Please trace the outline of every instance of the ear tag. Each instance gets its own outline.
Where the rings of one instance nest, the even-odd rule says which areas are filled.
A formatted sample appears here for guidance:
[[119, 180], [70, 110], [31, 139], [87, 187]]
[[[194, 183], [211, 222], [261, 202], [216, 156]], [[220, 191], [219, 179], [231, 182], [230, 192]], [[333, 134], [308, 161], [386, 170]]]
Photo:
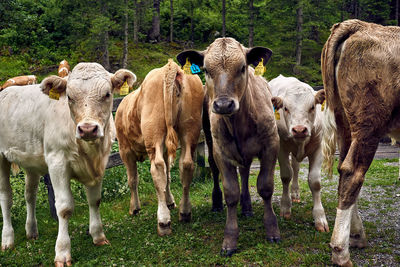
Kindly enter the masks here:
[[279, 111], [274, 108], [274, 112], [275, 118], [276, 120], [280, 120], [280, 115]]
[[321, 106], [321, 111], [324, 111], [325, 107], [326, 100], [325, 99]]
[[52, 88], [49, 92], [49, 97], [50, 99], [59, 100], [60, 94], [54, 89], [56, 88]]
[[197, 74], [201, 72], [201, 71], [198, 65], [197, 65], [193, 63], [190, 68], [191, 69], [191, 73], [193, 74]]
[[263, 58], [261, 58], [261, 60], [257, 66], [255, 68], [255, 75], [260, 76], [261, 76], [265, 73], [266, 69], [266, 68], [263, 64]]
[[121, 85], [120, 91], [120, 95], [125, 95], [129, 94], [129, 87], [126, 80], [122, 86]]
[[186, 57], [186, 62], [182, 69], [183, 69], [183, 70], [185, 74], [190, 74], [188, 75], [192, 74], [191, 68], [191, 64], [188, 57], [187, 59]]

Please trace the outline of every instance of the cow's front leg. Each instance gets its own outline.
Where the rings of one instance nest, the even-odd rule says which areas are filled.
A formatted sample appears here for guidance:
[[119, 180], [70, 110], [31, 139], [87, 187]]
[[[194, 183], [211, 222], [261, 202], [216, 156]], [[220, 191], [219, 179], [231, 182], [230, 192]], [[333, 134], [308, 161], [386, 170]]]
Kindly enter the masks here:
[[[291, 215], [291, 207], [292, 205], [289, 193], [289, 185], [293, 175], [292, 167], [291, 167], [289, 159], [289, 152], [282, 148], [279, 152], [278, 158], [280, 167], [280, 173], [282, 184], [283, 190], [281, 199], [280, 216], [284, 217], [286, 219], [290, 219]], [[266, 176], [268, 175], [267, 172], [263, 175]], [[263, 179], [268, 179], [267, 177], [263, 177]], [[270, 190], [269, 187], [268, 190]]]
[[366, 234], [365, 233], [360, 215], [359, 216], [357, 201], [354, 206], [353, 208], [351, 221], [350, 234], [350, 246], [352, 247], [363, 248], [367, 246]]
[[298, 178], [299, 172], [299, 166], [301, 164], [297, 161], [295, 157], [291, 157], [291, 165], [293, 172], [293, 177], [291, 185], [291, 196], [292, 202], [299, 203], [300, 203], [300, 195]]
[[[150, 170], [152, 176], [156, 191], [158, 200], [157, 221], [158, 221], [157, 227], [157, 231], [160, 236], [168, 235], [172, 233], [171, 226], [170, 211], [168, 208], [166, 200], [167, 180], [167, 167], [164, 160], [163, 155], [163, 147], [159, 145], [153, 150], [148, 149], [151, 166]], [[151, 151], [155, 151], [155, 154], [151, 154]]]
[[40, 176], [32, 173], [27, 172], [26, 176], [25, 189], [25, 198], [27, 206], [27, 215], [25, 228], [26, 230], [26, 235], [28, 239], [37, 239], [38, 237], [38, 232], [36, 216], [35, 212], [36, 210], [36, 198]]
[[191, 219], [191, 204], [189, 196], [190, 186], [193, 176], [194, 168], [194, 164], [193, 157], [196, 144], [192, 146], [191, 145], [183, 142], [181, 142], [182, 146], [181, 154], [179, 162], [180, 174], [183, 192], [181, 202], [180, 200], [179, 217], [179, 221], [189, 222]]
[[240, 195], [240, 189], [236, 169], [236, 167], [228, 162], [221, 159], [215, 154], [215, 158], [222, 175], [222, 182], [224, 190], [224, 196], [227, 207], [227, 212], [226, 223], [224, 233], [224, 238], [222, 246], [221, 255], [226, 256], [230, 256], [234, 254], [237, 250], [237, 245], [239, 233], [238, 223], [237, 216], [237, 205], [239, 201]]
[[244, 167], [240, 167], [239, 170], [241, 178], [241, 187], [240, 202], [242, 210], [242, 215], [249, 217], [253, 216], [252, 206], [251, 203], [251, 199], [249, 191], [248, 179], [249, 177], [250, 165], [248, 165]]
[[276, 216], [273, 210], [271, 201], [274, 188], [274, 171], [277, 157], [279, 149], [279, 143], [276, 133], [276, 138], [271, 138], [269, 144], [268, 150], [264, 148], [260, 158], [260, 172], [257, 179], [257, 188], [258, 192], [264, 201], [264, 217], [263, 217], [267, 240], [271, 242], [280, 242], [280, 233], [278, 225]]
[[310, 189], [312, 193], [313, 201], [313, 216], [316, 229], [320, 232], [329, 232], [329, 227], [321, 201], [321, 196], [320, 192], [321, 186], [321, 176], [320, 174], [322, 162], [322, 152], [320, 147], [316, 151], [309, 156], [309, 167], [308, 184]]
[[48, 162], [49, 173], [55, 195], [55, 204], [57, 212], [59, 226], [55, 249], [55, 265], [58, 266], [71, 265], [72, 260], [71, 253], [71, 243], [68, 231], [68, 223], [74, 209], [74, 202], [70, 186], [70, 180], [65, 166], [66, 162], [64, 158], [57, 155], [52, 155], [50, 162]]
[[1, 247], [2, 250], [10, 249], [14, 247], [14, 232], [11, 221], [12, 192], [10, 181], [10, 168], [11, 164], [7, 160], [5, 157], [0, 154], [0, 202], [3, 220], [2, 236]]
[[100, 246], [111, 243], [107, 239], [103, 231], [103, 227], [101, 219], [99, 210], [101, 199], [101, 188], [102, 182], [100, 182], [93, 186], [86, 186], [86, 194], [89, 206], [89, 213], [90, 217], [89, 232], [92, 237], [94, 245]]

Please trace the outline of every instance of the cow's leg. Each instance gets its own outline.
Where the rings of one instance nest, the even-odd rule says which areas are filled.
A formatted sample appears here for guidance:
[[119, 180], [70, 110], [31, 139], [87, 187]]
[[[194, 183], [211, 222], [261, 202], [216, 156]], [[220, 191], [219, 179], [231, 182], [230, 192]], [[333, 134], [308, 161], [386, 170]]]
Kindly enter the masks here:
[[253, 216], [250, 193], [249, 192], [249, 188], [248, 181], [249, 177], [250, 165], [247, 166], [239, 168], [240, 175], [241, 179], [241, 186], [240, 203], [242, 210], [242, 215], [249, 217]]
[[353, 140], [346, 156], [339, 169], [340, 177], [338, 190], [339, 198], [335, 224], [330, 244], [333, 250], [332, 253], [332, 259], [333, 263], [343, 266], [352, 264], [350, 259], [349, 246], [350, 226], [354, 207], [364, 180], [364, 176], [372, 161], [379, 142], [379, 136], [373, 135]]
[[62, 156], [54, 155], [48, 155], [48, 165], [50, 178], [54, 189], [55, 197], [55, 204], [57, 212], [59, 226], [55, 249], [55, 266], [64, 266], [64, 262], [69, 266], [72, 260], [71, 255], [71, 243], [68, 231], [68, 223], [74, 209], [74, 202], [70, 186], [70, 179], [65, 165], [66, 161]]
[[194, 163], [193, 159], [194, 155], [194, 151], [196, 147], [196, 144], [191, 144], [184, 141], [181, 142], [182, 146], [180, 160], [179, 158], [180, 177], [183, 189], [182, 198], [180, 202], [179, 215], [179, 221], [189, 222], [191, 219], [191, 205], [190, 201], [189, 196], [190, 185], [193, 177], [194, 167]]
[[278, 134], [275, 139], [271, 138], [269, 147], [262, 152], [260, 159], [260, 171], [259, 175], [257, 179], [257, 186], [258, 192], [264, 201], [264, 217], [263, 217], [267, 240], [271, 242], [279, 242], [280, 238], [280, 233], [278, 225], [276, 216], [273, 210], [271, 201], [274, 188], [274, 173], [279, 147]]
[[1, 246], [2, 250], [10, 249], [14, 247], [14, 232], [11, 221], [11, 217], [12, 195], [12, 191], [10, 183], [10, 167], [11, 165], [5, 157], [0, 154], [0, 202], [2, 213], [3, 220], [2, 237], [2, 241]]
[[40, 177], [39, 175], [27, 172], [26, 176], [25, 189], [25, 197], [27, 208], [27, 215], [25, 228], [26, 230], [26, 235], [28, 239], [38, 239], [38, 233], [36, 216], [35, 211], [36, 213], [36, 198]]
[[308, 184], [310, 189], [312, 193], [313, 201], [313, 216], [316, 229], [320, 232], [329, 232], [329, 227], [321, 201], [321, 196], [320, 192], [321, 186], [321, 177], [322, 153], [321, 149], [320, 147], [313, 152], [309, 157], [309, 167]]
[[120, 148], [120, 152], [121, 158], [125, 165], [127, 171], [128, 181], [128, 185], [130, 189], [131, 194], [130, 203], [129, 214], [132, 215], [138, 214], [141, 208], [140, 201], [138, 193], [138, 188], [139, 180], [137, 168], [137, 161], [136, 156], [135, 156], [133, 151], [126, 151]]
[[[150, 169], [154, 184], [156, 189], [158, 201], [157, 219], [158, 223], [157, 228], [158, 234], [161, 236], [171, 234], [172, 230], [171, 229], [170, 210], [168, 209], [166, 199], [167, 177], [167, 167], [163, 155], [163, 147], [159, 144], [153, 149], [147, 149], [150, 158], [151, 164], [151, 169]], [[153, 154], [150, 152], [155, 151]]]
[[[289, 185], [293, 175], [292, 167], [291, 167], [289, 159], [289, 152], [285, 150], [284, 150], [281, 145], [281, 150], [279, 151], [278, 158], [279, 163], [280, 167], [280, 175], [281, 177], [283, 190], [281, 199], [280, 216], [284, 217], [286, 219], [290, 219], [291, 215], [291, 204], [292, 206], [291, 200], [289, 194]], [[267, 174], [268, 173], [263, 174], [266, 176]], [[263, 178], [267, 180], [267, 177]]]
[[299, 203], [300, 203], [300, 195], [298, 178], [299, 172], [299, 167], [300, 163], [293, 157], [291, 159], [291, 165], [293, 172], [293, 177], [291, 185], [291, 196], [292, 202]]
[[[174, 198], [170, 189], [171, 179], [170, 168], [168, 164], [166, 164], [166, 165], [167, 185], [165, 193], [166, 195], [166, 201], [167, 205], [170, 210], [174, 209], [176, 206]], [[166, 151], [164, 153], [164, 161], [167, 162], [168, 162], [168, 155]]]
[[99, 208], [101, 200], [101, 191], [102, 181], [93, 186], [86, 186], [86, 194], [89, 206], [89, 213], [90, 217], [89, 232], [92, 237], [94, 244], [99, 246], [107, 244], [110, 244], [105, 235], [103, 231], [103, 227], [100, 215]]
[[366, 234], [365, 233], [360, 215], [359, 214], [357, 204], [358, 200], [356, 202], [353, 209], [351, 221], [350, 234], [350, 246], [352, 247], [363, 248], [367, 246]]

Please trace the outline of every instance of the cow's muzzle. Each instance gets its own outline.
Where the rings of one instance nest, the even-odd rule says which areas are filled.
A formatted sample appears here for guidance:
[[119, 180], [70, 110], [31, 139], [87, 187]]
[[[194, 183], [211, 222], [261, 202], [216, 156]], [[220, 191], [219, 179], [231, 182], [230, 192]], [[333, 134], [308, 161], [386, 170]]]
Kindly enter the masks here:
[[309, 136], [309, 132], [307, 128], [308, 127], [306, 127], [302, 125], [296, 125], [298, 126], [294, 126], [291, 131], [294, 138], [307, 138], [305, 137]]
[[78, 139], [82, 139], [86, 141], [94, 140], [100, 137], [101, 137], [101, 133], [99, 125], [96, 123], [90, 123], [84, 122], [86, 123], [79, 123], [77, 126], [77, 131], [76, 136]]
[[238, 109], [238, 105], [234, 99], [233, 98], [225, 97], [222, 97], [218, 98], [213, 101], [212, 110], [213, 112], [218, 114], [222, 114], [226, 115], [227, 114], [231, 114], [237, 111]]

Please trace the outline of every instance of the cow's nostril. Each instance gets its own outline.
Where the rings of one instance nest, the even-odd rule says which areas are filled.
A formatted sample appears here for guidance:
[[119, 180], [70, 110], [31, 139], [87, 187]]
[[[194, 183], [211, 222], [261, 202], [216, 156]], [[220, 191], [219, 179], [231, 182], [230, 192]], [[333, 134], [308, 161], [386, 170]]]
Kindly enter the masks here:
[[93, 134], [97, 133], [98, 127], [99, 126], [95, 125], [92, 131], [92, 133], [95, 133]]
[[228, 108], [231, 109], [233, 108], [234, 102], [233, 100], [230, 100], [228, 104]]

